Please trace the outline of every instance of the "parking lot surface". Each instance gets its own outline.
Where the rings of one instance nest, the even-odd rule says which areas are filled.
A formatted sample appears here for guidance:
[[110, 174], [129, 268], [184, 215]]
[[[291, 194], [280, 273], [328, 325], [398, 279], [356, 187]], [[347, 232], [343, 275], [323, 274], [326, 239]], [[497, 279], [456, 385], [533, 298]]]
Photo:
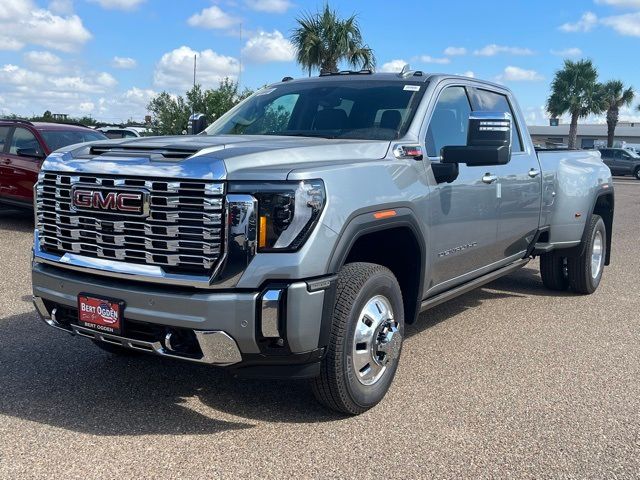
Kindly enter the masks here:
[[423, 314], [418, 324], [410, 327], [395, 382], [382, 404], [358, 418], [346, 418], [319, 407], [303, 382], [236, 380], [219, 370], [151, 357], [120, 358], [104, 353], [85, 339], [75, 338], [45, 326], [35, 315], [31, 302], [29, 267], [33, 225], [28, 213], [0, 213], [0, 474], [0, 478], [390, 478], [469, 477], [640, 478], [640, 236], [640, 181], [616, 179], [616, 207], [612, 265], [606, 269], [600, 289], [589, 298], [544, 290], [535, 261], [522, 270]]

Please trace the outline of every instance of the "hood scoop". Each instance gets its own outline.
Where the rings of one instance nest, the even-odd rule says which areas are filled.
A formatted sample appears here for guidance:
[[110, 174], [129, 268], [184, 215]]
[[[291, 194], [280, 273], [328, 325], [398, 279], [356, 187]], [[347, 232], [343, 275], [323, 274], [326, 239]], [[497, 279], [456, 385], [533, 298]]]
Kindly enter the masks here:
[[111, 157], [116, 157], [129, 158], [133, 157], [140, 158], [148, 158], [154, 160], [180, 160], [185, 159], [198, 152], [201, 148], [191, 148], [182, 146], [178, 147], [171, 146], [163, 147], [147, 147], [140, 145], [133, 145], [129, 146], [123, 145], [105, 145], [96, 144], [90, 147], [88, 158], [92, 158], [104, 155]]

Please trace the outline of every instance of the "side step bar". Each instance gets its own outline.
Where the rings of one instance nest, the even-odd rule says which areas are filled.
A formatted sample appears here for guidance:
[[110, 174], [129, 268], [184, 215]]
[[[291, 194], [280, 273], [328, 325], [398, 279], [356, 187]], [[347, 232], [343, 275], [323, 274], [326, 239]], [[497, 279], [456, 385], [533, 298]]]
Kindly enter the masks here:
[[475, 279], [471, 281], [441, 293], [425, 300], [421, 304], [421, 312], [425, 311], [447, 301], [491, 282], [503, 276], [513, 272], [525, 266], [531, 259], [525, 258]]

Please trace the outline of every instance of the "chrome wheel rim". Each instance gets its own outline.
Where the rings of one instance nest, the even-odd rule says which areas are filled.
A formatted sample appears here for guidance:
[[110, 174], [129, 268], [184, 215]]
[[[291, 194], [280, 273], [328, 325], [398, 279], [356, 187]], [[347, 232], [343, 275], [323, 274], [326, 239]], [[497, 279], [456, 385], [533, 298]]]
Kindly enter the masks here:
[[384, 296], [378, 295], [371, 298], [360, 312], [354, 334], [352, 349], [352, 363], [356, 377], [361, 384], [371, 386], [378, 382], [384, 375], [387, 370], [398, 358], [401, 350], [402, 338], [398, 323], [394, 317], [394, 313], [389, 300]]
[[591, 274], [593, 279], [596, 279], [599, 275], [602, 268], [603, 254], [603, 239], [602, 232], [597, 231], [594, 238], [591, 257]]

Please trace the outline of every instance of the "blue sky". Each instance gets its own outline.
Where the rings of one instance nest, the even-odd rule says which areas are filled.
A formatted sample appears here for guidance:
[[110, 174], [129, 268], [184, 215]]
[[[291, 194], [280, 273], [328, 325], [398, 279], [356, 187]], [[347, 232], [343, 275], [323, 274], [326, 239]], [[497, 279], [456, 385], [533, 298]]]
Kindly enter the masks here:
[[[191, 81], [192, 55], [198, 54], [199, 80], [208, 88], [225, 76], [237, 77], [242, 57], [241, 84], [253, 88], [285, 77], [305, 75], [293, 60], [293, 50], [287, 39], [300, 13], [322, 9], [323, 1], [291, 0], [51, 0], [0, 0], [0, 113], [37, 114], [47, 110], [75, 115], [86, 114], [110, 122], [144, 118], [147, 101], [157, 92], [183, 93]], [[345, 16], [357, 12], [365, 39], [375, 51], [379, 70], [395, 70], [404, 62], [422, 70], [466, 74], [504, 83], [514, 90], [531, 124], [545, 123], [544, 103], [554, 71], [562, 65], [563, 58], [591, 58], [599, 68], [601, 80], [619, 79], [640, 89], [640, 71], [637, 53], [640, 43], [640, 0], [558, 0], [477, 2], [341, 0], [330, 4]], [[622, 118], [640, 120], [640, 111], [623, 110]]]

